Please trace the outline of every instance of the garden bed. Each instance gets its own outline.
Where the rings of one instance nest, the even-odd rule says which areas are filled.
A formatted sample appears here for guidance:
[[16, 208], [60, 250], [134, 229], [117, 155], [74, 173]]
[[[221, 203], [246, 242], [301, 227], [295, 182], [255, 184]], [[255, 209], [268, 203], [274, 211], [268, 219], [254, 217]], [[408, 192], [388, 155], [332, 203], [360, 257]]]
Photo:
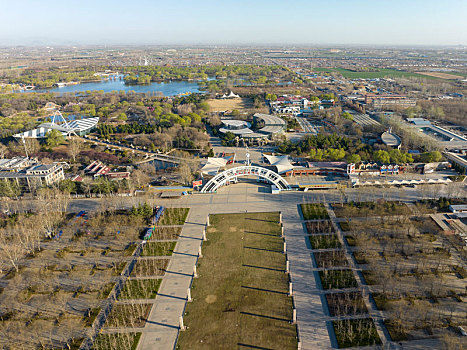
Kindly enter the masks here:
[[329, 220], [322, 220], [324, 221], [319, 221], [307, 222], [306, 225], [307, 230], [308, 234], [331, 233], [335, 232], [334, 226], [333, 226], [331, 221]]
[[145, 324], [150, 311], [152, 307], [152, 304], [145, 304], [136, 303], [132, 304], [115, 304], [113, 307], [111, 312], [107, 318], [105, 326], [110, 328], [117, 327], [144, 327]]
[[362, 293], [360, 292], [354, 292], [334, 293], [326, 294], [326, 299], [331, 316], [340, 316], [360, 314], [368, 312], [363, 299]]
[[189, 208], [165, 208], [165, 209], [160, 220], [159, 219], [158, 225], [182, 225], [184, 224], [187, 217], [188, 216]]
[[141, 337], [142, 333], [122, 333], [104, 334], [100, 333], [95, 340], [93, 344], [93, 350], [110, 350], [117, 349], [136, 350], [138, 344]]
[[172, 255], [176, 244], [176, 242], [147, 242], [144, 246], [144, 247], [141, 253], [141, 256], [168, 256]]
[[152, 299], [156, 297], [159, 288], [162, 280], [160, 279], [147, 279], [137, 280], [127, 280], [119, 296], [119, 299]]
[[348, 266], [348, 261], [343, 250], [334, 250], [330, 251], [315, 252], [313, 253], [317, 266], [321, 268], [324, 267], [334, 267], [341, 266], [343, 267]]
[[300, 206], [303, 216], [304, 220], [327, 220], [329, 219], [329, 215], [324, 205], [322, 204], [311, 204], [307, 203], [309, 204], [301, 204]]
[[308, 236], [309, 241], [313, 249], [322, 249], [335, 248], [339, 248], [341, 247], [341, 243], [337, 235], [331, 234], [333, 235], [320, 235]]
[[335, 289], [350, 288], [354, 288], [358, 286], [357, 282], [353, 274], [352, 270], [326, 270], [324, 271], [319, 271], [320, 279], [321, 279], [321, 283], [324, 289]]
[[165, 274], [165, 270], [168, 264], [169, 259], [139, 259], [131, 272], [131, 276], [141, 277], [156, 276], [161, 276]]
[[355, 319], [332, 321], [339, 348], [343, 348], [359, 346], [376, 345], [382, 343], [372, 319], [368, 318], [362, 319]]

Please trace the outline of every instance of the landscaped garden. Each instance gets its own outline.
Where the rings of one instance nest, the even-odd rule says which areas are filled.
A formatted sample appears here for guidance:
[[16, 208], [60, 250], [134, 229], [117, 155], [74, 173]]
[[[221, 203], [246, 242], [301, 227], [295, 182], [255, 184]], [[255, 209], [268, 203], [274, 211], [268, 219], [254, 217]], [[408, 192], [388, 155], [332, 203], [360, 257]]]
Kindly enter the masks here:
[[118, 304], [118, 303], [114, 305], [111, 312], [107, 318], [105, 326], [110, 328], [115, 327], [117, 328], [122, 327], [128, 327], [135, 328], [144, 327], [148, 316], [152, 306], [152, 304], [143, 304], [136, 302], [135, 303], [125, 304]]
[[384, 216], [405, 215], [408, 213], [408, 208], [404, 203], [398, 202], [392, 202], [382, 200], [375, 202], [352, 202], [346, 203], [342, 205], [333, 205], [333, 209], [337, 217], [342, 217], [346, 218], [357, 217], [380, 216]]
[[187, 305], [184, 322], [188, 329], [180, 333], [178, 349], [234, 348], [289, 349], [297, 349], [297, 333], [296, 326], [292, 324], [292, 299], [288, 294], [288, 276], [285, 272], [285, 258], [278, 213], [248, 213], [246, 214], [233, 214], [211, 215], [207, 235], [208, 240], [203, 243], [203, 258], [199, 260], [198, 270], [199, 278], [194, 280], [192, 290], [193, 302]]
[[300, 206], [303, 216], [304, 220], [328, 220], [329, 216], [325, 207], [323, 204], [316, 204], [309, 203], [305, 204], [301, 204]]
[[324, 289], [336, 289], [349, 288], [353, 288], [357, 287], [357, 282], [352, 271], [353, 270], [324, 270], [319, 272], [321, 283]]
[[93, 350], [110, 350], [117, 349], [136, 350], [139, 341], [141, 337], [142, 333], [122, 333], [102, 334], [102, 333], [98, 335], [93, 344]]
[[131, 271], [131, 276], [137, 277], [141, 277], [160, 276], [164, 275], [169, 259], [139, 259], [134, 267], [132, 273]]
[[313, 249], [322, 249], [335, 248], [339, 248], [341, 247], [341, 243], [339, 240], [338, 236], [334, 234], [330, 234], [332, 235], [318, 235], [308, 236], [309, 241]]
[[333, 233], [335, 232], [335, 231], [334, 227], [331, 222], [332, 221], [326, 220], [322, 221], [312, 221], [306, 222], [306, 226], [308, 234]]
[[359, 314], [368, 312], [363, 299], [362, 294], [359, 290], [358, 292], [348, 292], [332, 293], [326, 294], [326, 300], [328, 305], [329, 311], [332, 316], [342, 316]]
[[144, 247], [141, 253], [141, 256], [168, 256], [172, 255], [174, 249], [176, 244], [176, 242], [147, 242], [144, 246]]
[[352, 319], [333, 321], [333, 325], [339, 347], [340, 348], [381, 344], [381, 340], [377, 332], [376, 328], [372, 319], [368, 318], [361, 319]]
[[165, 208], [165, 209], [160, 220], [159, 221], [158, 225], [182, 225], [184, 224], [187, 217], [188, 216], [189, 208]]
[[329, 267], [344, 266], [348, 266], [348, 261], [343, 250], [328, 250], [330, 251], [313, 252], [313, 253], [317, 266], [321, 268]]
[[127, 281], [124, 286], [119, 296], [119, 299], [152, 299], [156, 297], [162, 279], [133, 279]]

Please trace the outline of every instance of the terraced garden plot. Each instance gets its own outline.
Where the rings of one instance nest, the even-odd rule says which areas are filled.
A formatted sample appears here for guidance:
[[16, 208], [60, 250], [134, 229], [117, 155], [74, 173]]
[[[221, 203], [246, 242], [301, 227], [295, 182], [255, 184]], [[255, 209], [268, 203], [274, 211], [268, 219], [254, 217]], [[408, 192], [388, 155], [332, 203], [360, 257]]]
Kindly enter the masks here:
[[336, 336], [339, 348], [343, 348], [359, 346], [376, 345], [382, 343], [372, 319], [368, 318], [366, 319], [352, 319], [333, 321], [333, 326]]
[[335, 231], [334, 227], [331, 222], [332, 221], [326, 220], [322, 221], [320, 221], [306, 222], [307, 233], [309, 234], [330, 233], [334, 233]]
[[308, 236], [308, 239], [313, 249], [321, 249], [336, 248], [340, 248], [341, 246], [338, 236], [333, 234], [334, 235], [320, 235]]
[[168, 256], [172, 255], [176, 244], [176, 242], [150, 242], [146, 243], [142, 251], [141, 256]]
[[357, 282], [353, 274], [352, 270], [324, 270], [319, 272], [321, 283], [324, 289], [334, 289], [353, 288], [357, 287]]
[[148, 316], [152, 306], [152, 304], [142, 304], [138, 303], [130, 304], [120, 304], [116, 303], [113, 307], [111, 312], [107, 318], [106, 322], [104, 326], [109, 328], [118, 327], [136, 327], [134, 328], [144, 327]]
[[140, 277], [161, 276], [165, 274], [165, 270], [168, 264], [169, 259], [139, 259], [131, 272], [131, 276]]
[[408, 208], [404, 203], [398, 202], [392, 202], [381, 201], [377, 202], [352, 202], [346, 203], [342, 205], [333, 205], [333, 209], [337, 217], [342, 217], [349, 218], [356, 217], [379, 216], [385, 216], [404, 215], [410, 212]]
[[155, 240], [177, 240], [179, 237], [181, 233], [182, 229], [181, 227], [156, 227], [156, 229], [154, 230], [152, 235], [150, 241]]
[[187, 217], [188, 216], [189, 208], [165, 208], [165, 209], [160, 220], [159, 221], [158, 225], [182, 225], [184, 224]]
[[334, 293], [326, 294], [326, 299], [328, 306], [329, 311], [332, 316], [342, 316], [360, 314], [368, 312], [363, 299], [361, 291], [357, 292], [352, 292]]
[[317, 266], [321, 268], [330, 267], [335, 267], [340, 266], [344, 267], [349, 265], [348, 261], [343, 250], [334, 250], [330, 251], [315, 252], [313, 253]]
[[328, 220], [329, 216], [325, 207], [323, 204], [316, 204], [308, 203], [306, 204], [302, 204], [300, 205], [304, 220]]
[[142, 280], [135, 279], [132, 280], [127, 280], [119, 296], [119, 300], [126, 299], [151, 299], [155, 298], [159, 289], [162, 279], [140, 279]]
[[110, 350], [117, 349], [136, 350], [138, 344], [141, 337], [142, 333], [124, 333], [102, 334], [102, 333], [98, 335], [93, 344], [93, 350]]

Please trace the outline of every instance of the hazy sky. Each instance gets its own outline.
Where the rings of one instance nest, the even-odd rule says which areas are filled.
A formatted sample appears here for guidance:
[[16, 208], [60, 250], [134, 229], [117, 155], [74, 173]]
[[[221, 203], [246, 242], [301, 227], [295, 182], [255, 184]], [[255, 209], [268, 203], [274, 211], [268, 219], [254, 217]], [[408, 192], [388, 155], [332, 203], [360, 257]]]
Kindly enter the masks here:
[[467, 44], [467, 0], [271, 0], [120, 0], [0, 0], [0, 45], [35, 44], [43, 45], [74, 44], [339, 44], [444, 45]]

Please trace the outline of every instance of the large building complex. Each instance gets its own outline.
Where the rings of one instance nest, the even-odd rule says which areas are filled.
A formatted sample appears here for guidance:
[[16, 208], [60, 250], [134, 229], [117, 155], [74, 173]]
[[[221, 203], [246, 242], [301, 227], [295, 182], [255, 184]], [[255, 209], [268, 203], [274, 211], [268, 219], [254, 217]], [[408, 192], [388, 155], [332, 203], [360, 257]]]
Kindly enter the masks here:
[[365, 101], [366, 105], [377, 109], [391, 107], [395, 106], [399, 106], [407, 108], [408, 107], [412, 107], [416, 105], [416, 98], [409, 98], [404, 95], [394, 95], [372, 94], [367, 94], [365, 97]]
[[230, 132], [241, 138], [250, 140], [263, 139], [269, 138], [275, 135], [285, 132], [286, 128], [286, 122], [281, 118], [276, 116], [265, 114], [257, 113], [253, 115], [254, 124], [257, 126], [255, 130], [251, 129], [251, 124], [245, 121], [229, 119], [222, 120], [223, 126], [218, 130], [222, 133]]

